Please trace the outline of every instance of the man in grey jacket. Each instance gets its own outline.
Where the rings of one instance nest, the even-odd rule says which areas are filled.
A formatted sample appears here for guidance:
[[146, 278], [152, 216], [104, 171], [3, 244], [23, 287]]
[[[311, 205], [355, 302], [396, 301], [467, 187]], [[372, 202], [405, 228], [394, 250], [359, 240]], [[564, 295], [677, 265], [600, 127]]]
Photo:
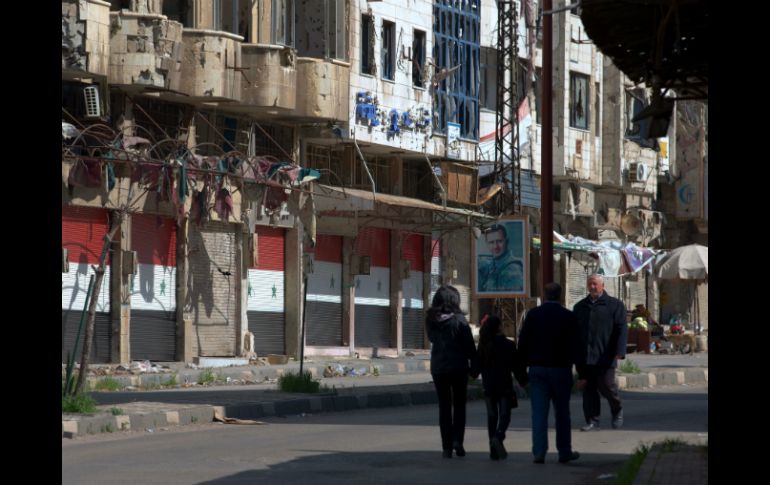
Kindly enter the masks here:
[[623, 423], [622, 403], [619, 397], [615, 376], [617, 360], [625, 358], [627, 339], [626, 309], [621, 301], [608, 295], [604, 290], [604, 280], [600, 274], [591, 274], [587, 280], [588, 296], [575, 304], [573, 311], [579, 323], [580, 354], [577, 368], [579, 376], [578, 387], [583, 389], [583, 410], [586, 424], [580, 431], [592, 431], [600, 429], [600, 419], [601, 403], [599, 394], [605, 397], [609, 403], [612, 415], [612, 428], [620, 428]]

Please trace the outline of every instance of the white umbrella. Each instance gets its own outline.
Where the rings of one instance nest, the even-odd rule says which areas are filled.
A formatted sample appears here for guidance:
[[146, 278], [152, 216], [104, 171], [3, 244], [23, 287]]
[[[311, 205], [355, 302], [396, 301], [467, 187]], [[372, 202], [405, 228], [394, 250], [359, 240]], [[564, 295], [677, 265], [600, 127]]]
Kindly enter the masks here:
[[708, 274], [708, 247], [696, 244], [693, 244], [677, 248], [670, 252], [657, 267], [655, 273], [658, 278], [672, 280], [692, 280], [693, 300], [692, 316], [695, 321], [695, 332], [700, 335], [700, 324], [698, 316], [700, 312], [700, 307], [698, 299], [697, 285], [701, 281], [707, 280]]
[[704, 280], [708, 277], [708, 247], [695, 244], [674, 248], [658, 267], [656, 271], [656, 275], [659, 279]]

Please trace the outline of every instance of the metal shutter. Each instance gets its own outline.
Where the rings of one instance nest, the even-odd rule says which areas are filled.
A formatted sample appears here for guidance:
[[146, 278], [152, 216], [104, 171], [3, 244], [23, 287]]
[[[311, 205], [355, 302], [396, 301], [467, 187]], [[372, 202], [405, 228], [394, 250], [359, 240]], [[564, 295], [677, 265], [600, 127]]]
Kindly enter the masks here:
[[130, 282], [131, 306], [130, 333], [130, 354], [132, 360], [172, 361], [176, 358], [176, 222], [169, 218], [147, 214], [133, 214], [131, 218], [131, 249], [137, 253], [137, 274], [132, 274]]
[[424, 307], [422, 297], [423, 290], [424, 256], [424, 236], [417, 234], [403, 234], [402, 259], [410, 262], [411, 269], [409, 279], [402, 279], [402, 289], [403, 295], [402, 308], [403, 348], [410, 349], [422, 349], [424, 345]]
[[355, 347], [374, 347], [387, 348], [393, 346], [390, 339], [390, 230], [379, 228], [364, 228], [359, 231], [356, 241], [356, 253], [363, 256], [371, 256], [371, 270], [369, 275], [357, 275], [355, 279]]
[[249, 331], [254, 335], [255, 350], [258, 355], [285, 354], [285, 230], [266, 226], [256, 226], [255, 231], [257, 250], [257, 259], [248, 271], [249, 280], [247, 314]]
[[[66, 361], [67, 352], [73, 350], [81, 314], [83, 310], [90, 277], [93, 273], [91, 265], [97, 265], [103, 246], [103, 238], [109, 228], [108, 213], [105, 209], [85, 207], [62, 206], [62, 247], [68, 250], [69, 273], [62, 273], [62, 362]], [[109, 362], [111, 331], [109, 287], [111, 275], [108, 252], [106, 269], [102, 282], [100, 292], [95, 296], [97, 300], [96, 315], [91, 357], [91, 361], [97, 363]], [[81, 332], [79, 348], [76, 361], [80, 359], [85, 328]]]
[[315, 248], [307, 248], [312, 255], [313, 265], [313, 273], [308, 275], [308, 283], [305, 315], [306, 335], [306, 344], [314, 346], [342, 346], [342, 236], [318, 235]]

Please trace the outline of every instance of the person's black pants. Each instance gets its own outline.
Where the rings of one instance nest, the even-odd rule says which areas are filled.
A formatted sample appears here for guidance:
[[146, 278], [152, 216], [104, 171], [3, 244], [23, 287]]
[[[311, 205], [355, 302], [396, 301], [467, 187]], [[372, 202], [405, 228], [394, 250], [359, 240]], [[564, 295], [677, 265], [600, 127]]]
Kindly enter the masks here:
[[438, 398], [439, 408], [439, 422], [443, 450], [451, 450], [454, 444], [463, 445], [466, 416], [466, 402], [468, 379], [468, 371], [435, 374], [432, 375]]
[[487, 423], [489, 440], [496, 437], [502, 442], [505, 438], [507, 429], [510, 423], [511, 415], [511, 400], [507, 397], [493, 397], [487, 396], [485, 398], [487, 413]]
[[622, 409], [622, 404], [618, 394], [618, 387], [615, 381], [615, 369], [588, 365], [585, 368], [586, 385], [583, 391], [583, 412], [587, 423], [598, 422], [601, 412], [601, 406], [600, 395], [607, 399], [611, 409], [612, 416], [616, 416]]

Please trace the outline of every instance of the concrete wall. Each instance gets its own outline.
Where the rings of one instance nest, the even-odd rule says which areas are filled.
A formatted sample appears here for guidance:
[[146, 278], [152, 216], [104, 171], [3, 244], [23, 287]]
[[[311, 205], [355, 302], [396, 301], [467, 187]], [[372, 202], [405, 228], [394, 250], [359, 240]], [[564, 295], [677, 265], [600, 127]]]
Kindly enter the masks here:
[[243, 92], [242, 99], [243, 104], [292, 110], [296, 108], [297, 88], [297, 77], [296, 54], [293, 49], [281, 46], [269, 45], [243, 44], [242, 49], [243, 67], [248, 69], [244, 72], [248, 81], [244, 79], [242, 83]]
[[102, 76], [107, 76], [110, 51], [110, 3], [99, 0], [83, 0], [79, 1], [62, 1], [62, 70], [83, 71]]
[[190, 96], [198, 98], [223, 98], [229, 100], [241, 101], [241, 87], [242, 74], [233, 68], [242, 66], [241, 49], [242, 37], [220, 31], [189, 29], [183, 29], [183, 35], [184, 53], [182, 59], [182, 64], [180, 90]]
[[350, 67], [345, 63], [338, 61], [325, 61], [320, 59], [306, 58], [297, 58], [297, 92], [296, 115], [301, 116], [339, 120], [346, 119], [349, 109]]
[[183, 27], [181, 23], [169, 20], [163, 15], [144, 15], [127, 12], [112, 12], [110, 16], [112, 24], [112, 33], [110, 41], [109, 80], [110, 84], [136, 84], [178, 90], [183, 56], [182, 33]]

